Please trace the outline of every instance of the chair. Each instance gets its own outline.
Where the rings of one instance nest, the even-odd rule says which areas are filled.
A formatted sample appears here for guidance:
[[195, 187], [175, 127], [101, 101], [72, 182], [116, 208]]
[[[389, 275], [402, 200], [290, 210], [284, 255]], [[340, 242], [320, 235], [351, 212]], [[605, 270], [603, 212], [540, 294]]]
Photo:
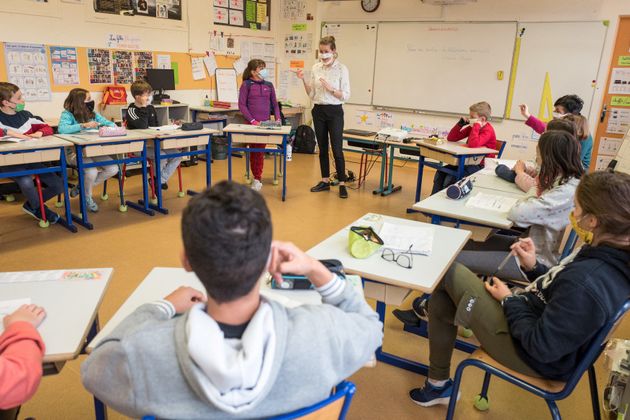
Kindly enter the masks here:
[[564, 245], [563, 250], [560, 257], [560, 261], [566, 257], [572, 253], [574, 249], [578, 239], [575, 230], [571, 229], [567, 239]]
[[499, 159], [501, 158], [505, 148], [506, 144], [506, 142], [505, 141], [497, 140], [496, 141], [495, 149], [497, 150], [497, 158]]
[[[491, 375], [497, 376], [545, 400], [551, 413], [552, 419], [557, 420], [561, 419], [560, 413], [555, 401], [564, 399], [571, 394], [584, 372], [588, 370], [591, 397], [594, 419], [600, 420], [600, 409], [594, 363], [605, 347], [610, 336], [625, 314], [630, 308], [630, 297], [610, 321], [603, 326], [593, 339], [585, 354], [579, 362], [575, 370], [566, 382], [530, 377], [511, 370], [492, 359], [487, 353], [480, 349], [474, 352], [470, 357], [459, 364], [455, 375], [452, 395], [457, 395], [460, 385], [464, 369], [469, 366], [473, 366], [485, 371], [484, 379], [481, 392], [475, 399], [475, 407], [482, 411], [488, 409], [488, 391]], [[446, 420], [453, 420], [457, 398], [450, 398]]]
[[332, 395], [326, 399], [311, 406], [294, 411], [290, 413], [277, 416], [271, 418], [268, 420], [331, 420], [335, 419], [343, 420], [345, 419], [353, 397], [356, 391], [355, 385], [352, 382], [344, 381], [337, 385]]
[[[334, 392], [330, 397], [311, 406], [294, 411], [290, 413], [268, 418], [270, 420], [344, 420], [350, 405], [356, 389], [355, 385], [351, 382], [343, 381], [336, 386]], [[142, 420], [156, 420], [155, 416], [144, 416]]]

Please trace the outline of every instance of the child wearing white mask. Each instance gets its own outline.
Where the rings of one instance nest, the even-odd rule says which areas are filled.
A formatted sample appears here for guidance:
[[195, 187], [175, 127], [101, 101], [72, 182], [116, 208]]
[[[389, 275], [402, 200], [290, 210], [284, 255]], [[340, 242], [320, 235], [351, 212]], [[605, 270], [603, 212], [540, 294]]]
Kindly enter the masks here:
[[[266, 121], [270, 119], [272, 109], [276, 121], [281, 121], [280, 111], [273, 84], [265, 79], [269, 78], [269, 74], [264, 61], [259, 59], [252, 59], [243, 73], [243, 81], [239, 93], [239, 110], [247, 121], [253, 125], [259, 125], [261, 121]], [[250, 152], [250, 164], [253, 177], [252, 189], [259, 191], [262, 187], [262, 176], [264, 161], [264, 154], [261, 152]], [[265, 144], [250, 144], [249, 148], [265, 148]]]

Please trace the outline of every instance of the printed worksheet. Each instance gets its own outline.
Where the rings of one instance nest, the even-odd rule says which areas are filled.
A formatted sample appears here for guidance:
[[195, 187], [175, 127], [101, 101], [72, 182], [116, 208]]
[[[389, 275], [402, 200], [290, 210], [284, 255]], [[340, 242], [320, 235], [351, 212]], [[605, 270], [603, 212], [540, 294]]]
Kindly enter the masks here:
[[480, 192], [467, 200], [466, 206], [481, 209], [499, 212], [502, 213], [507, 213], [519, 199], [515, 198], [491, 194]]

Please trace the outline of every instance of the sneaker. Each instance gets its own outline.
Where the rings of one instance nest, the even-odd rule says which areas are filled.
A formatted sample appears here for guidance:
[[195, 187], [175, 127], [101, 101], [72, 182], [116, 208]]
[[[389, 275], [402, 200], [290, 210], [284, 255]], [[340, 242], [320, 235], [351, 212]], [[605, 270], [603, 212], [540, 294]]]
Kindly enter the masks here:
[[93, 199], [92, 197], [87, 197], [86, 201], [86, 205], [89, 211], [94, 212], [98, 212], [99, 208], [97, 204]]
[[164, 190], [168, 190], [168, 184], [166, 183], [162, 183], [161, 185], [161, 189]]
[[[43, 220], [40, 208], [34, 209], [30, 206], [28, 202], [25, 202], [22, 208], [25, 213], [29, 215], [38, 220]], [[60, 217], [59, 215], [48, 208], [48, 207], [44, 206], [46, 216], [46, 220], [50, 222], [50, 224], [56, 224]]]
[[315, 192], [328, 191], [330, 190], [330, 184], [326, 182], [322, 181], [319, 182], [319, 183], [310, 189], [311, 192]]
[[343, 199], [348, 198], [348, 194], [347, 189], [345, 185], [340, 185], [339, 188], [339, 197]]
[[[443, 405], [448, 405], [452, 394], [453, 382], [450, 378], [442, 387], [436, 387], [426, 380], [423, 388], [418, 388], [412, 389], [409, 393], [410, 397], [414, 403], [424, 407], [428, 407], [440, 404]], [[457, 400], [460, 396], [460, 393], [457, 394]]]
[[259, 180], [255, 179], [252, 181], [251, 188], [255, 191], [260, 191], [262, 187], [262, 182]]
[[79, 195], [79, 191], [78, 186], [75, 186], [71, 188], [69, 194], [70, 192], [70, 197], [74, 198], [75, 197]]
[[397, 309], [393, 311], [394, 316], [406, 325], [412, 327], [419, 327], [422, 320], [428, 321], [428, 299], [419, 297], [413, 300], [412, 309], [408, 310], [401, 310]]

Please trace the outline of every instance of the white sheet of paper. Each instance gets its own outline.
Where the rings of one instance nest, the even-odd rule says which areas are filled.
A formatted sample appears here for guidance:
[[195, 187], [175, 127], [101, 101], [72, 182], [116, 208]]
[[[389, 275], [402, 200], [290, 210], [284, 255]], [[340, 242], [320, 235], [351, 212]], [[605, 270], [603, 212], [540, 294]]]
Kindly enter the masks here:
[[203, 61], [207, 71], [210, 76], [214, 76], [217, 65], [216, 59], [214, 55], [215, 54], [210, 54], [210, 55], [203, 58]]
[[162, 131], [171, 131], [176, 130], [180, 128], [180, 126], [175, 124], [171, 124], [173, 125], [166, 125], [154, 127], [149, 127], [149, 129], [152, 129]]
[[479, 193], [469, 198], [466, 204], [467, 207], [471, 207], [503, 213], [507, 213], [519, 199], [515, 198], [498, 195], [488, 194], [479, 191]]
[[11, 314], [21, 306], [23, 305], [27, 305], [32, 303], [30, 298], [23, 298], [19, 299], [6, 300], [0, 301], [0, 321], [7, 315]]
[[511, 169], [516, 164], [517, 160], [500, 159], [486, 158], [485, 161], [485, 167], [477, 173], [484, 174], [495, 174], [495, 170], [498, 165], [502, 164], [506, 166]]
[[378, 234], [384, 242], [384, 247], [392, 249], [396, 251], [404, 252], [410, 250], [411, 254], [431, 255], [434, 235], [434, 228], [430, 227], [415, 227], [404, 225], [400, 225], [384, 222]]
[[9, 136], [3, 136], [5, 137], [0, 137], [0, 142], [7, 142], [18, 143], [23, 141], [27, 139], [23, 139]]
[[233, 63], [233, 68], [236, 70], [237, 74], [242, 74], [247, 67], [247, 63], [243, 58], [239, 58], [238, 60]]
[[157, 64], [156, 68], [161, 69], [171, 69], [171, 56], [169, 55], [164, 55], [158, 54], [157, 57]]
[[200, 57], [195, 57], [191, 59], [192, 67], [192, 76], [194, 80], [202, 80], [206, 78], [205, 72], [204, 69], [203, 59]]

